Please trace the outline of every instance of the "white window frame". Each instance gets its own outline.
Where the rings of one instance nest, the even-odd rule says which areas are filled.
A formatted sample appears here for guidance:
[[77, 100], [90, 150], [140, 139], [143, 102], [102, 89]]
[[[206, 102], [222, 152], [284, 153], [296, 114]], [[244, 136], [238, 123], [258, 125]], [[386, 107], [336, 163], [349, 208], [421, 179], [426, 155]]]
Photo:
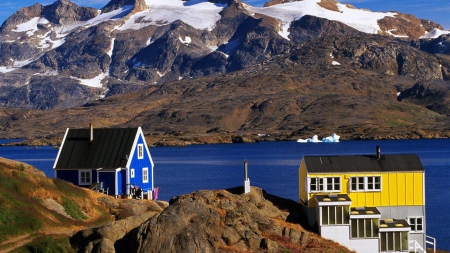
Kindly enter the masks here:
[[130, 178], [135, 178], [135, 171], [133, 167], [131, 170], [130, 168]]
[[[374, 238], [378, 238], [379, 236], [379, 218], [353, 218], [355, 219], [350, 219], [350, 238], [355, 239]], [[356, 235], [352, 233], [356, 231]]]
[[143, 183], [148, 183], [149, 181], [148, 169], [149, 168], [146, 167], [142, 168], [142, 177]]
[[[410, 234], [411, 233], [424, 233], [424, 217], [422, 216], [410, 216], [406, 218], [408, 219], [407, 220], [411, 228]], [[419, 219], [421, 222], [422, 223], [418, 224], [417, 220], [418, 222]], [[418, 229], [418, 226], [421, 226], [421, 229]], [[411, 222], [412, 221], [414, 222]]]
[[143, 159], [144, 157], [144, 149], [143, 144], [138, 144], [138, 159]]
[[321, 226], [324, 225], [326, 226], [329, 225], [333, 226], [338, 225], [349, 225], [349, 211], [350, 207], [348, 206], [334, 205], [327, 206], [329, 205], [323, 205], [325, 206], [320, 206], [320, 215], [321, 215], [320, 219]]
[[[91, 185], [92, 183], [92, 175], [93, 175], [91, 170], [79, 170], [78, 172], [79, 185]], [[86, 174], [84, 177], [81, 176], [85, 173], [88, 173], [89, 176], [88, 177], [89, 181], [85, 181], [81, 178], [87, 178]]]
[[[382, 177], [380, 176], [360, 176], [358, 177], [351, 177], [349, 187], [351, 192], [376, 192], [381, 191], [382, 185]], [[356, 187], [356, 189], [353, 188], [354, 184]], [[378, 177], [379, 181], [377, 182], [376, 178], [377, 179]], [[370, 182], [369, 178], [373, 180]]]
[[[311, 177], [309, 181], [309, 192], [313, 193], [322, 192], [341, 192], [341, 181], [342, 181], [340, 177]], [[315, 186], [315, 190], [312, 189], [312, 186]], [[336, 184], [336, 178], [338, 182]], [[331, 186], [331, 189], [329, 189], [329, 186]], [[337, 185], [338, 189], [335, 189]]]

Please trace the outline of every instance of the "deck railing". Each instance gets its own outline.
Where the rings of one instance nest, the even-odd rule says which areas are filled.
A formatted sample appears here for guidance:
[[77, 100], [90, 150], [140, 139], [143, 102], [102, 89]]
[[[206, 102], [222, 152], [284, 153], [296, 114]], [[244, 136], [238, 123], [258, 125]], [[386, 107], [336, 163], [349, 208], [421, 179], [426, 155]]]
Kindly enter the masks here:
[[436, 239], [433, 237], [427, 235], [426, 238], [426, 244], [429, 245], [429, 244], [433, 246], [433, 252], [435, 253], [436, 251]]

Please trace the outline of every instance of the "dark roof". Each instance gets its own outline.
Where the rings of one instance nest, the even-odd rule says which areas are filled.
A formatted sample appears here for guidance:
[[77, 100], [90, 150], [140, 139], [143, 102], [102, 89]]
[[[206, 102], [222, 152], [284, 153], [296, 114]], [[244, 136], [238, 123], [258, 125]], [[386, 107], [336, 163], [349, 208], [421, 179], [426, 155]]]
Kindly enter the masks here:
[[127, 163], [127, 157], [130, 153], [139, 128], [111, 128], [109, 129], [93, 129], [93, 141], [90, 141], [90, 129], [68, 129], [67, 133], [59, 154], [55, 169], [96, 169], [100, 168], [107, 169], [124, 168]]
[[330, 173], [353, 172], [379, 172], [402, 171], [425, 171], [417, 154], [397, 154], [395, 155], [381, 155], [379, 160], [375, 155], [372, 156], [366, 155], [328, 156], [305, 156], [304, 159], [308, 173]]

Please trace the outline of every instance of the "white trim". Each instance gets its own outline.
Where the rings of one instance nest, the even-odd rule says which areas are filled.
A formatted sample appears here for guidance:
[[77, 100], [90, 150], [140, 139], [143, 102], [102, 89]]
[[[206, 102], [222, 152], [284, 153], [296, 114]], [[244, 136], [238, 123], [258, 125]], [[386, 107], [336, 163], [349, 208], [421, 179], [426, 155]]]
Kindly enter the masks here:
[[[149, 182], [148, 178], [149, 176], [148, 167], [143, 167], [142, 170], [142, 181], [143, 183], [147, 183]], [[144, 179], [144, 171], [147, 177], [147, 180]]]
[[[369, 176], [354, 176], [350, 177], [349, 182], [349, 192], [381, 192], [382, 190], [382, 176], [380, 175], [371, 175]], [[376, 178], [374, 177], [379, 177], [380, 181], [380, 189], [368, 189], [369, 184], [368, 179], [371, 178]], [[355, 182], [358, 189], [354, 190], [352, 189], [353, 179], [357, 179], [355, 178], [363, 178], [364, 189], [360, 189], [358, 188], [359, 182]], [[375, 180], [373, 183], [373, 186], [375, 186]]]
[[404, 227], [388, 228], [383, 228], [379, 226], [379, 233], [384, 232], [410, 232], [410, 227], [408, 226], [409, 227]]
[[[342, 180], [341, 176], [331, 176], [327, 177], [309, 177], [308, 184], [309, 192], [312, 193], [320, 193], [341, 192], [342, 190]], [[316, 182], [317, 182], [316, 187], [317, 185], [317, 190], [311, 190], [311, 183], [312, 179], [317, 179]], [[339, 189], [334, 189], [335, 185], [335, 178], [338, 178], [339, 180]], [[332, 182], [331, 185], [333, 189], [332, 190], [328, 190], [328, 179], [331, 179]], [[320, 179], [322, 179], [322, 184], [320, 184]], [[322, 185], [322, 190], [320, 189], [320, 185]]]
[[118, 193], [119, 189], [118, 184], [118, 174], [120, 170], [118, 169], [116, 169], [115, 174], [115, 178], [114, 176], [115, 180], [115, 188], [114, 186], [115, 190], [115, 196], [116, 196], [120, 195]]
[[324, 206], [350, 206], [352, 202], [350, 201], [336, 201], [326, 202], [320, 201], [320, 202], [316, 200], [317, 206], [323, 207]]
[[127, 161], [126, 168], [130, 168], [131, 164], [132, 159], [133, 161], [135, 150], [136, 152], [137, 144], [140, 134], [139, 136], [139, 127], [138, 130], [134, 139], [131, 151], [130, 152], [129, 157]]
[[[57, 168], [56, 167], [56, 165], [58, 161], [62, 150], [66, 139], [67, 135], [69, 131], [69, 128], [67, 128], [65, 134], [63, 138], [63, 140], [60, 147], [59, 146], [59, 150], [53, 166], [53, 169]], [[56, 179], [56, 175], [55, 173], [55, 177]], [[56, 174], [56, 171], [55, 172]]]
[[[92, 185], [92, 177], [93, 175], [92, 170], [78, 170], [78, 185]], [[81, 182], [81, 174], [84, 172], [88, 172], [89, 174], [89, 182]]]

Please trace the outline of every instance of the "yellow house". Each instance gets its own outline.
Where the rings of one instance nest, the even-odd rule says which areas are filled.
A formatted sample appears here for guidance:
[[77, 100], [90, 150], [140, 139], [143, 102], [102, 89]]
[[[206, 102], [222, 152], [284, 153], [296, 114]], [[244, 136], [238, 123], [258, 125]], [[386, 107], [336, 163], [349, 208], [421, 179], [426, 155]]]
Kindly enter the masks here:
[[425, 252], [426, 247], [425, 214], [425, 172], [419, 157], [415, 154], [395, 154], [381, 155], [379, 147], [377, 147], [377, 152], [372, 155], [322, 156], [304, 156], [299, 169], [299, 198], [304, 207], [311, 225], [316, 226], [322, 237], [334, 240], [358, 252]]

